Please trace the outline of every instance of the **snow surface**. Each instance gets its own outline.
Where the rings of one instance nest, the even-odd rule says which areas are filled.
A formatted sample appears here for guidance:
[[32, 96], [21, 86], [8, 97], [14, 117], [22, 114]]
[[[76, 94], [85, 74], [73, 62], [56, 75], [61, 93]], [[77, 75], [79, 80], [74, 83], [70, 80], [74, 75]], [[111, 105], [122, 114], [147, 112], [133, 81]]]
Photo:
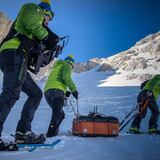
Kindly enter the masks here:
[[115, 74], [109, 77], [106, 78], [108, 79], [102, 80], [100, 81], [103, 82], [99, 85], [97, 86], [102, 87], [108, 87], [113, 86], [111, 87], [117, 86], [115, 87], [130, 86], [139, 86], [142, 82], [140, 80], [136, 79], [128, 80], [123, 77], [126, 77], [128, 74], [128, 72], [125, 73], [123, 70], [123, 74]]
[[[123, 130], [118, 137], [112, 138], [101, 137], [93, 138], [85, 138], [72, 136], [68, 134], [68, 130], [71, 130], [72, 122], [74, 115], [67, 106], [64, 108], [67, 117], [62, 123], [59, 136], [52, 138], [47, 138], [48, 143], [54, 139], [60, 138], [63, 141], [53, 149], [38, 149], [31, 153], [26, 151], [10, 152], [0, 152], [0, 160], [57, 160], [123, 160], [127, 159], [132, 160], [158, 160], [160, 156], [160, 136], [144, 135], [129, 135], [124, 132], [129, 128], [130, 124]], [[136, 102], [136, 98], [139, 91], [139, 87], [134, 86], [130, 87], [98, 87], [102, 82], [108, 76], [107, 72], [95, 72], [95, 70], [90, 71], [79, 74], [73, 74], [74, 79], [78, 87], [79, 93], [80, 94], [79, 101], [79, 109], [81, 114], [85, 115], [92, 111], [94, 106], [98, 106], [98, 111], [107, 115], [111, 115], [119, 118], [120, 122], [124, 118], [129, 111], [135, 106]], [[3, 135], [2, 137], [7, 141], [14, 140], [9, 134], [14, 133], [18, 119], [19, 119], [23, 104], [26, 99], [26, 95], [22, 94], [20, 99], [13, 108], [4, 126]], [[43, 99], [36, 113], [34, 120], [32, 124], [33, 131], [37, 133], [45, 133], [48, 127], [51, 115], [51, 111], [49, 107]], [[150, 115], [150, 111], [149, 111], [146, 118], [142, 122], [141, 130], [147, 131], [148, 126], [148, 122]], [[39, 82], [39, 84], [42, 88], [44, 86], [44, 82]]]

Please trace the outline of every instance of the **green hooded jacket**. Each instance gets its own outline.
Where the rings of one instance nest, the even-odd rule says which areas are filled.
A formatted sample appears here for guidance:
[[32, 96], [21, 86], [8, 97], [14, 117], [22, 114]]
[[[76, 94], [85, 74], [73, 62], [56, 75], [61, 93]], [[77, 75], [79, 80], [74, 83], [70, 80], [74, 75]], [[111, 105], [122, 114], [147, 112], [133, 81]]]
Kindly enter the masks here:
[[147, 82], [143, 89], [144, 90], [151, 90], [157, 100], [159, 93], [160, 95], [160, 75], [155, 75], [152, 79]]
[[[28, 3], [24, 5], [23, 5], [16, 20], [14, 29], [18, 32], [16, 33], [21, 33], [21, 34], [26, 36], [31, 39], [36, 38], [39, 40], [41, 40], [47, 36], [48, 34], [47, 30], [43, 27], [44, 16], [45, 12], [37, 5], [33, 3]], [[0, 51], [4, 50], [5, 49], [16, 49], [18, 48], [20, 44], [20, 40], [17, 38], [11, 38], [11, 39], [3, 43], [0, 49]]]
[[45, 92], [50, 89], [59, 89], [63, 91], [65, 93], [67, 89], [67, 87], [69, 88], [71, 92], [73, 92], [77, 90], [77, 89], [71, 77], [72, 69], [71, 63], [70, 65], [66, 60], [58, 60], [53, 66], [52, 70], [49, 76], [44, 88], [44, 92]]

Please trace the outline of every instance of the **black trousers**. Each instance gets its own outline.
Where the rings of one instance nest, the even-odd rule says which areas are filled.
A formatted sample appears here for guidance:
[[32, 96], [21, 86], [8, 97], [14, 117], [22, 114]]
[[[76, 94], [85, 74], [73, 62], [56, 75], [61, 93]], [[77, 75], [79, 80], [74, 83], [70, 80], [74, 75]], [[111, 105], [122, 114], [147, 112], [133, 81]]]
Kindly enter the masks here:
[[60, 90], [56, 89], [50, 89], [44, 94], [45, 96], [45, 98], [47, 102], [51, 108], [52, 110], [52, 114], [50, 122], [47, 133], [48, 138], [49, 137], [56, 136], [58, 133], [59, 127], [62, 121], [65, 117], [64, 111], [63, 110], [64, 96], [64, 92]]
[[18, 123], [16, 130], [24, 133], [28, 131], [31, 131], [31, 123], [33, 119], [35, 113], [42, 98], [42, 92], [40, 88], [38, 86], [33, 80], [30, 75], [27, 71], [27, 63], [24, 54], [18, 53], [14, 50], [7, 50], [0, 53], [0, 68], [4, 75], [3, 77], [3, 81], [2, 92], [0, 95], [0, 136], [3, 129], [3, 125], [11, 109], [19, 98], [20, 96], [21, 91], [22, 91], [26, 94], [27, 94], [28, 98], [24, 105], [21, 113], [21, 117]]
[[[137, 101], [139, 105], [139, 114], [138, 112], [134, 119], [131, 125], [131, 127], [137, 127], [138, 129], [140, 128], [140, 124], [143, 118], [146, 116], [147, 112], [147, 106], [151, 111], [152, 112], [149, 122], [149, 128], [157, 128], [158, 126], [157, 121], [158, 123], [159, 111], [158, 106], [155, 98], [154, 95], [153, 95], [149, 97], [148, 97], [147, 93], [148, 91], [146, 90], [144, 90], [140, 92], [137, 98]], [[145, 104], [146, 106], [144, 109]]]

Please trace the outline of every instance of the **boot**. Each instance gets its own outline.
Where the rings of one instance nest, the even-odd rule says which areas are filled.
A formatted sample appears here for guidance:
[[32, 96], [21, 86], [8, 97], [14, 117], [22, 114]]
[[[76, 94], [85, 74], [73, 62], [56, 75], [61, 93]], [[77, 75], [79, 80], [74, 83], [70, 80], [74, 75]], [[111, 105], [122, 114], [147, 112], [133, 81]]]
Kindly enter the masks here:
[[65, 117], [65, 115], [64, 111], [61, 112], [61, 116], [60, 120], [55, 123], [51, 122], [48, 129], [46, 136], [46, 137], [50, 138], [49, 137], [57, 136], [59, 131], [59, 128], [61, 123]]
[[41, 144], [45, 142], [45, 140], [46, 140], [44, 135], [43, 134], [37, 135], [33, 132], [29, 132], [31, 131], [24, 133], [20, 133], [22, 132], [17, 131], [15, 135], [15, 142], [21, 144]]
[[16, 142], [12, 142], [12, 140], [7, 146], [7, 151], [18, 151], [19, 149], [19, 148]]
[[160, 130], [159, 130], [155, 128], [149, 128], [148, 133], [151, 134], [160, 134]]
[[0, 151], [4, 151], [8, 148], [6, 148], [6, 144], [1, 138], [0, 141]]
[[46, 135], [46, 137], [50, 138], [49, 137], [57, 136], [59, 131], [59, 127], [56, 125], [51, 124], [49, 127], [48, 131]]
[[134, 134], [139, 134], [140, 132], [138, 128], [136, 127], [132, 127], [129, 129], [129, 133]]
[[6, 143], [0, 139], [0, 151], [17, 151], [19, 149], [18, 145], [14, 142], [11, 141], [10, 143]]

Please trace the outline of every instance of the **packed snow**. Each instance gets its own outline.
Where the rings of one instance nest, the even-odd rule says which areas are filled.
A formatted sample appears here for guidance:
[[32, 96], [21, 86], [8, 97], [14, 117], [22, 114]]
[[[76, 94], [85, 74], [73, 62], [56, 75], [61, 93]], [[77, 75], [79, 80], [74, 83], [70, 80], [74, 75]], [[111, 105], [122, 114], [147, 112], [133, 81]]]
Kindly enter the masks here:
[[[130, 135], [125, 133], [130, 125], [130, 124], [122, 131], [118, 137], [110, 138], [105, 137], [87, 138], [72, 136], [67, 130], [71, 130], [73, 117], [74, 119], [74, 114], [69, 106], [64, 108], [66, 114], [66, 118], [62, 123], [58, 137], [52, 138], [48, 138], [47, 141], [50, 142], [55, 139], [60, 138], [62, 142], [54, 148], [46, 149], [37, 149], [32, 152], [23, 151], [13, 152], [0, 152], [0, 160], [44, 160], [122, 160], [126, 159], [133, 160], [143, 160], [141, 159], [150, 160], [158, 160], [160, 156], [160, 136], [146, 135]], [[104, 72], [97, 72], [94, 70], [90, 71], [79, 74], [74, 73], [73, 76], [74, 80], [77, 85], [79, 93], [79, 110], [82, 115], [87, 115], [89, 111], [93, 111], [94, 106], [98, 106], [98, 112], [105, 114], [109, 116], [113, 116], [117, 117], [121, 121], [126, 115], [136, 104], [136, 98], [139, 91], [139, 86], [103, 87], [104, 86], [98, 87], [106, 77], [112, 76]], [[7, 141], [13, 140], [10, 134], [15, 132], [16, 125], [20, 116], [23, 104], [26, 98], [26, 96], [22, 93], [20, 99], [13, 108], [4, 126], [3, 135], [3, 139]], [[44, 98], [43, 99], [36, 113], [34, 120], [32, 124], [33, 131], [37, 133], [45, 133], [48, 127], [50, 119], [51, 111]], [[148, 126], [148, 122], [150, 114], [150, 110], [145, 118], [142, 123], [142, 130], [147, 132]], [[37, 83], [43, 88], [45, 82], [41, 81]], [[71, 99], [76, 107], [76, 102]]]
[[108, 87], [112, 86], [112, 87], [116, 86], [116, 87], [131, 86], [139, 86], [141, 83], [141, 81], [136, 79], [128, 80], [123, 77], [126, 77], [128, 75], [128, 71], [127, 73], [119, 74], [115, 74], [109, 77], [106, 78], [108, 79], [102, 80], [101, 79], [101, 84], [97, 86], [101, 87], [105, 87], [109, 86]]

